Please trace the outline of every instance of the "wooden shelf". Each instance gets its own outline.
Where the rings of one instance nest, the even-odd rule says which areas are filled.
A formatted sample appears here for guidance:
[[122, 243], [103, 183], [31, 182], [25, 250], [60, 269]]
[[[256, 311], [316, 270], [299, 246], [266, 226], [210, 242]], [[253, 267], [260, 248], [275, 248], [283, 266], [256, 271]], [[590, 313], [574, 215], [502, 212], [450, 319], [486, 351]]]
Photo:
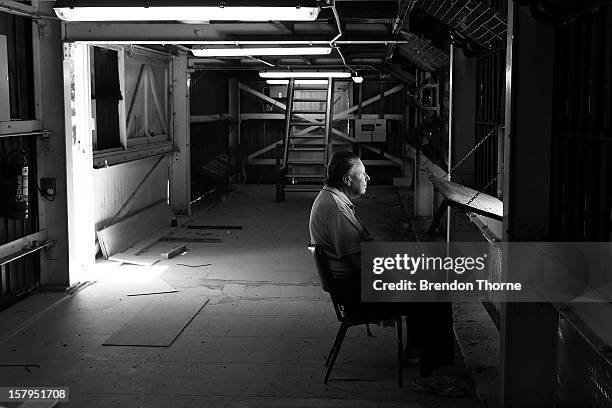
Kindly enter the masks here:
[[[432, 176], [431, 180], [435, 187], [448, 201], [450, 205], [467, 210], [467, 211], [482, 215], [498, 221], [503, 221], [503, 202], [495, 197], [483, 193], [479, 193], [478, 191], [453, 182], [433, 177]], [[477, 193], [478, 195], [475, 199], [471, 200]]]

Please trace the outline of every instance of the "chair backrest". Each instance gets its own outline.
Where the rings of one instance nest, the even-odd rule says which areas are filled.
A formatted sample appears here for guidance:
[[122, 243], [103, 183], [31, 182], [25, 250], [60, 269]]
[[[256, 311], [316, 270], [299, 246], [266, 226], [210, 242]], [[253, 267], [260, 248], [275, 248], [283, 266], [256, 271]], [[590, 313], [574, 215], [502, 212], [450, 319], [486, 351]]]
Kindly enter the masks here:
[[314, 257], [317, 270], [323, 289], [330, 294], [335, 313], [339, 321], [343, 321], [346, 317], [344, 307], [338, 303], [335, 295], [336, 287], [334, 283], [334, 279], [328, 266], [327, 256], [321, 246], [317, 245], [308, 247], [312, 249], [312, 252]]
[[323, 249], [320, 245], [314, 245], [313, 255], [314, 257], [317, 270], [323, 289], [327, 292], [331, 294], [335, 291], [335, 287], [331, 273], [328, 266], [327, 257]]

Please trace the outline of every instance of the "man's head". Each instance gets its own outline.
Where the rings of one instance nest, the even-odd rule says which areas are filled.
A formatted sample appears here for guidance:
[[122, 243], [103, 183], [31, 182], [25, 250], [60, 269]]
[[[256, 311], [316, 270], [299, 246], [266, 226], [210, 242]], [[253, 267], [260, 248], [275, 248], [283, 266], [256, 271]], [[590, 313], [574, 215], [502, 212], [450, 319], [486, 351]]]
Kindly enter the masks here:
[[367, 182], [370, 178], [365, 171], [365, 167], [358, 155], [347, 151], [343, 151], [334, 153], [329, 163], [325, 185], [336, 188], [344, 192], [350, 198], [354, 198], [359, 196], [365, 194], [367, 187]]

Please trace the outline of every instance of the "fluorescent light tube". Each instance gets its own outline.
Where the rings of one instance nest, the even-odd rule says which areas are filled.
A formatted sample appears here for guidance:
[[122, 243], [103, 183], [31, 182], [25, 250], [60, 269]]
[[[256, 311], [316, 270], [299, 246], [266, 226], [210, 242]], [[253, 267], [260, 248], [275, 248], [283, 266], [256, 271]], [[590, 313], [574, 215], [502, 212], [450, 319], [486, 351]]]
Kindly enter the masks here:
[[[293, 82], [297, 85], [327, 85], [328, 81], [324, 79], [316, 79], [312, 80], [302, 79], [298, 79]], [[270, 85], [287, 85], [289, 81], [288, 79], [269, 79], [265, 82]]]
[[263, 6], [255, 7], [218, 7], [168, 6], [158, 7], [154, 6], [148, 7], [117, 7], [101, 6], [99, 7], [62, 7], [54, 8], [56, 15], [61, 19], [67, 21], [170, 21], [174, 20], [185, 21], [204, 21], [219, 20], [242, 21], [315, 21], [320, 11], [319, 7], [267, 7]]
[[351, 72], [335, 71], [328, 72], [318, 71], [261, 71], [259, 73], [260, 77], [265, 78], [349, 78], [351, 75]]
[[236, 56], [265, 56], [288, 55], [325, 55], [331, 53], [331, 47], [289, 47], [285, 48], [277, 47], [266, 47], [264, 48], [192, 48], [193, 55], [197, 57], [213, 57]]

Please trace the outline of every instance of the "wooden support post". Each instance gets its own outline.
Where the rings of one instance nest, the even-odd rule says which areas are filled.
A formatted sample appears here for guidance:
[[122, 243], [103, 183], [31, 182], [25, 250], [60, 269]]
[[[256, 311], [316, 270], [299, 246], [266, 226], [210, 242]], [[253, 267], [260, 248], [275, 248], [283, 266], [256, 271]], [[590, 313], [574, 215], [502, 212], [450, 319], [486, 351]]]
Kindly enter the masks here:
[[190, 138], [189, 107], [189, 91], [187, 83], [188, 76], [187, 67], [187, 55], [182, 53], [172, 59], [172, 106], [173, 142], [175, 151], [171, 166], [170, 199], [171, 208], [177, 214], [190, 214], [191, 210], [190, 201], [191, 197]]
[[229, 136], [229, 142], [230, 162], [236, 163], [236, 169], [242, 169], [242, 157], [240, 157], [241, 130], [240, 97], [239, 82], [237, 78], [230, 78], [228, 84], [228, 90], [229, 110], [230, 120], [229, 125], [230, 129]]
[[415, 179], [414, 208], [414, 214], [418, 217], [429, 217], [433, 215], [434, 199], [434, 190], [433, 185], [429, 179], [429, 174], [427, 170], [427, 160], [423, 153], [417, 150], [416, 154]]
[[[536, 21], [531, 15], [529, 9], [509, 0], [508, 5], [508, 31], [506, 69], [505, 145], [504, 164], [504, 241], [542, 241], [548, 238], [550, 210], [549, 202], [550, 186], [551, 141], [554, 34], [554, 26]], [[500, 352], [501, 374], [500, 405], [504, 408], [552, 407], [556, 405], [557, 387], [557, 352], [558, 314], [549, 303], [504, 303], [500, 315]], [[509, 275], [511, 260], [504, 256], [502, 267], [503, 281], [513, 281]]]

